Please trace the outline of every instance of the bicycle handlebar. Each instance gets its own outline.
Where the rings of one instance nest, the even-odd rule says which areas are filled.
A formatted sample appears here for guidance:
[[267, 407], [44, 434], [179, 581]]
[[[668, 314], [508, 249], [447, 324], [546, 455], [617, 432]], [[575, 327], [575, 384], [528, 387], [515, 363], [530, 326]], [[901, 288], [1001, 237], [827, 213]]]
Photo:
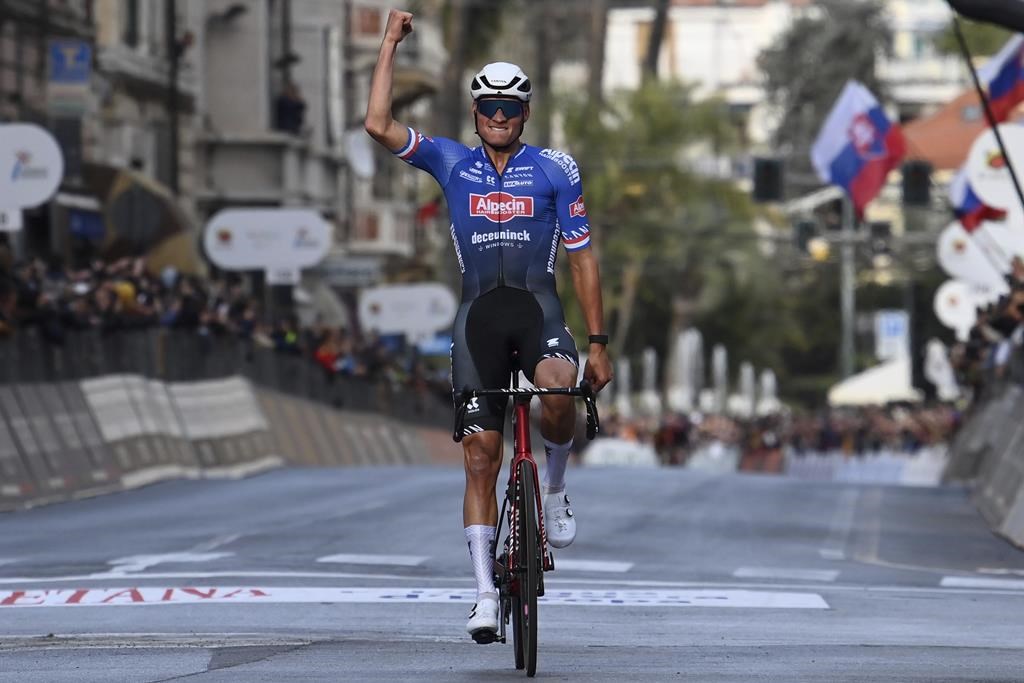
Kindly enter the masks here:
[[587, 428], [586, 433], [588, 441], [594, 439], [600, 428], [599, 416], [596, 405], [596, 395], [590, 383], [585, 380], [577, 387], [481, 389], [475, 390], [465, 386], [460, 394], [460, 400], [457, 407], [453, 436], [453, 440], [457, 443], [462, 441], [464, 428], [464, 420], [468, 402], [474, 398], [486, 396], [515, 396], [562, 395], [577, 396], [583, 398], [587, 412]]

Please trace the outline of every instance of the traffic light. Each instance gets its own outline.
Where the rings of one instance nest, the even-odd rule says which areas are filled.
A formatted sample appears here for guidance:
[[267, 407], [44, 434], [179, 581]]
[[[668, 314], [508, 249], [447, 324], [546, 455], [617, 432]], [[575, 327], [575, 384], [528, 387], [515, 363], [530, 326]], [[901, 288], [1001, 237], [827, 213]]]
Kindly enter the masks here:
[[783, 163], [779, 159], [756, 157], [753, 160], [753, 198], [755, 202], [777, 202], [782, 201], [784, 196], [783, 183]]
[[817, 235], [817, 224], [812, 220], [799, 220], [794, 225], [794, 240], [797, 247], [801, 252], [809, 253], [808, 243]]
[[908, 206], [919, 206], [924, 207], [930, 205], [930, 197], [932, 165], [928, 161], [918, 160], [912, 160], [904, 163], [902, 167], [902, 189], [903, 205]]
[[890, 253], [891, 223], [887, 221], [873, 221], [869, 223], [870, 237], [870, 245], [872, 253], [876, 255]]

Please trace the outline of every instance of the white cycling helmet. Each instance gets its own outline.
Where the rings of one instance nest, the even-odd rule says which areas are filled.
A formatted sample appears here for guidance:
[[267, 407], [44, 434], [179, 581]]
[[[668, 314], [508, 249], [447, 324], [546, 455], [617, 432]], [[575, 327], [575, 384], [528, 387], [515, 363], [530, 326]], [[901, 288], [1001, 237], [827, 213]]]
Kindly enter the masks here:
[[523, 71], [517, 65], [504, 62], [496, 62], [485, 65], [472, 79], [470, 89], [473, 101], [488, 96], [507, 96], [514, 97], [523, 102], [529, 102], [532, 94], [532, 87], [529, 79]]

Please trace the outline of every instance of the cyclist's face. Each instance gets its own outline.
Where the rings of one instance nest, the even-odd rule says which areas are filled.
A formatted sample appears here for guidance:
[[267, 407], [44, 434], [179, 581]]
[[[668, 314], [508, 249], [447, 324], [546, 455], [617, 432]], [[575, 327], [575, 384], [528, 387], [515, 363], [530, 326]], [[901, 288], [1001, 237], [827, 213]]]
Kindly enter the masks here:
[[[507, 116], [504, 108], [499, 108], [490, 118], [480, 111], [478, 104], [474, 102], [473, 109], [476, 120], [476, 128], [483, 141], [496, 148], [501, 148], [512, 144], [522, 134], [523, 126], [529, 117], [529, 104], [523, 104], [521, 113], [511, 117]], [[496, 100], [511, 102], [509, 109], [518, 109], [520, 104], [519, 100], [512, 98], [492, 98]]]

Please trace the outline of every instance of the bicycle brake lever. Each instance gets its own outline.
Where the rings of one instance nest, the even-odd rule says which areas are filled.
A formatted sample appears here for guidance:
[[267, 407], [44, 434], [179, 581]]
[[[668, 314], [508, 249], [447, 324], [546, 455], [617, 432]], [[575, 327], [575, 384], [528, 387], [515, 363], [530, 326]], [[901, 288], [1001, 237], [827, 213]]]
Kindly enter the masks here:
[[591, 384], [587, 380], [582, 380], [580, 384], [580, 388], [587, 412], [587, 422], [586, 435], [588, 440], [593, 440], [596, 436], [600, 429], [599, 420], [596, 407], [596, 400], [595, 393]]

